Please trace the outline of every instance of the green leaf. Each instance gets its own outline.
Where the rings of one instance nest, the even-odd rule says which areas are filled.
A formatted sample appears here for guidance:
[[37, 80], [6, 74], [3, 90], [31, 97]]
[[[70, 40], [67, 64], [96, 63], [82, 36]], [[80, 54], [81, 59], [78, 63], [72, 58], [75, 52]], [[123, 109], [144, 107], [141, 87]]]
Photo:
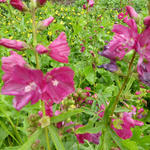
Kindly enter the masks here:
[[2, 122], [0, 120], [0, 125], [5, 131], [7, 133], [19, 144], [21, 144], [19, 142], [14, 136], [8, 129], [6, 125]]
[[124, 140], [122, 141], [123, 145], [127, 147], [128, 149], [129, 150], [138, 150], [138, 147], [135, 141], [132, 141], [128, 139], [126, 140]]
[[37, 140], [40, 134], [41, 134], [43, 130], [41, 128], [39, 129], [32, 134], [28, 139], [21, 147], [22, 148], [17, 149], [20, 150], [29, 150], [31, 146], [31, 143], [32, 145], [34, 141], [35, 143], [36, 138]]
[[95, 83], [96, 77], [95, 73], [91, 65], [89, 66], [87, 66], [84, 70], [84, 74], [86, 79], [88, 80], [91, 85]]
[[48, 127], [49, 131], [49, 132], [51, 136], [53, 142], [57, 150], [65, 150], [64, 146], [61, 140], [59, 135], [58, 134], [57, 129], [52, 125], [51, 125]]
[[82, 112], [84, 111], [81, 109], [73, 109], [75, 110], [70, 110], [66, 112], [60, 114], [60, 115], [52, 117], [50, 121], [52, 122], [50, 123], [57, 123], [65, 120], [72, 116]]

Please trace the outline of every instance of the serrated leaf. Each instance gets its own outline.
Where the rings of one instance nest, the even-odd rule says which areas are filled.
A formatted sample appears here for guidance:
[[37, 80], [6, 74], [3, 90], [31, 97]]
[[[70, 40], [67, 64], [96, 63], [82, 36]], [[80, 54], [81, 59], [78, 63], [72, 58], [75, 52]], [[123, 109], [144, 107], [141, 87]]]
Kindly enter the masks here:
[[64, 146], [61, 140], [59, 135], [58, 134], [57, 129], [52, 125], [51, 125], [49, 127], [48, 126], [49, 132], [51, 136], [51, 138], [57, 150], [65, 150]]
[[57, 123], [65, 120], [72, 116], [80, 113], [84, 111], [81, 109], [73, 109], [75, 110], [70, 110], [66, 112], [64, 112], [57, 116], [51, 117], [51, 118], [50, 122], [53, 123]]

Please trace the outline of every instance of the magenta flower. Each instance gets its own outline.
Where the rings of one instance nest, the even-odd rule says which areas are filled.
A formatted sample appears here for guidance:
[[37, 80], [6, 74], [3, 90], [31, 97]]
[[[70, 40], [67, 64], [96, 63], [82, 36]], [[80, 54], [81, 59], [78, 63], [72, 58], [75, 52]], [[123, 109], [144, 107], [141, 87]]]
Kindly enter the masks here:
[[150, 61], [150, 28], [148, 28], [142, 32], [139, 37], [138, 40], [136, 47], [136, 51], [140, 54], [139, 55], [149, 61]]
[[46, 116], [52, 117], [53, 115], [53, 107], [52, 109], [53, 102], [51, 101], [47, 101], [49, 102], [45, 102], [45, 108]]
[[5, 80], [5, 82], [8, 81], [10, 78], [11, 80], [11, 75], [13, 71], [13, 69], [16, 65], [24, 67], [26, 64], [27, 66], [27, 64], [22, 57], [22, 56], [17, 54], [17, 53], [13, 51], [9, 52], [11, 53], [11, 56], [6, 57], [2, 57], [2, 69], [5, 73], [2, 78], [4, 82]]
[[40, 7], [45, 5], [47, 1], [48, 0], [37, 0], [37, 5]]
[[116, 24], [114, 26], [112, 30], [115, 34], [115, 35], [108, 45], [101, 54], [103, 56], [108, 58], [112, 60], [122, 60], [127, 52], [131, 51], [130, 50], [135, 48], [135, 45], [138, 37], [137, 26], [134, 20], [132, 19], [128, 20], [126, 20], [128, 27], [122, 25]]
[[68, 63], [68, 58], [70, 51], [70, 49], [68, 45], [66, 36], [64, 32], [61, 32], [59, 36], [50, 44], [48, 48], [50, 49], [49, 56], [50, 54], [50, 57], [59, 62], [66, 63]]
[[118, 19], [122, 20], [124, 17], [124, 13], [122, 12], [118, 15]]
[[38, 29], [45, 29], [47, 27], [53, 22], [54, 19], [51, 15], [50, 17], [44, 20], [39, 22], [38, 27]]
[[[80, 144], [84, 144], [84, 140], [89, 140], [87, 141], [91, 142], [95, 144], [99, 144], [99, 137], [101, 136], [101, 132], [94, 134], [87, 133], [81, 134], [75, 134], [76, 137]], [[74, 127], [76, 128], [74, 129], [77, 129], [81, 127], [83, 127], [83, 125], [78, 125]]]
[[93, 7], [94, 3], [94, 0], [89, 0], [88, 3], [89, 6], [92, 7]]
[[86, 9], [86, 5], [84, 3], [83, 8], [84, 9]]
[[25, 42], [14, 40], [12, 40], [3, 38], [1, 39], [0, 40], [0, 45], [1, 45], [8, 48], [15, 49], [20, 51], [24, 50], [28, 48], [28, 46]]
[[85, 51], [85, 47], [83, 46], [82, 46], [80, 51], [83, 53]]
[[48, 51], [48, 48], [47, 48], [42, 45], [38, 44], [36, 47], [36, 51], [40, 54], [48, 53], [49, 49]]
[[15, 8], [21, 11], [23, 11], [27, 10], [27, 6], [20, 0], [10, 0], [10, 4]]
[[150, 16], [148, 16], [144, 18], [144, 24], [146, 27], [147, 29], [150, 25]]
[[[140, 121], [132, 119], [132, 113], [124, 112], [123, 114], [123, 118], [122, 116], [121, 121], [119, 125], [117, 125], [121, 127], [122, 128], [117, 127], [119, 128], [115, 128], [114, 125], [111, 125], [111, 128], [115, 131], [117, 135], [123, 139], [127, 139], [132, 137], [132, 133], [131, 128], [135, 127], [136, 126], [140, 126], [144, 125], [144, 123]], [[116, 119], [112, 119], [112, 122], [116, 121], [114, 120]]]
[[137, 13], [134, 9], [134, 8], [130, 6], [126, 6], [126, 10], [130, 17], [134, 19], [137, 18], [138, 18], [138, 14]]
[[98, 110], [98, 115], [101, 119], [104, 115], [105, 107], [103, 103], [100, 107], [99, 112]]
[[13, 71], [11, 75], [11, 79], [8, 80], [10, 81], [5, 82], [3, 87], [2, 88], [1, 93], [5, 95], [14, 95], [15, 97], [13, 100], [13, 106], [18, 110], [22, 109], [23, 107], [29, 103], [30, 100], [32, 105], [38, 102], [42, 97], [42, 92], [44, 84], [43, 79], [43, 73], [39, 70], [34, 70], [28, 69], [24, 67], [18, 66], [16, 65], [13, 69]]
[[56, 68], [47, 73], [46, 74], [45, 78], [46, 82], [45, 91], [43, 94], [43, 99], [47, 101], [47, 100], [51, 100], [55, 103], [57, 103], [57, 104], [61, 102], [65, 97], [74, 92], [75, 88], [74, 90], [74, 84], [73, 77], [74, 79], [74, 74], [73, 70], [68, 67], [59, 67], [61, 68]]

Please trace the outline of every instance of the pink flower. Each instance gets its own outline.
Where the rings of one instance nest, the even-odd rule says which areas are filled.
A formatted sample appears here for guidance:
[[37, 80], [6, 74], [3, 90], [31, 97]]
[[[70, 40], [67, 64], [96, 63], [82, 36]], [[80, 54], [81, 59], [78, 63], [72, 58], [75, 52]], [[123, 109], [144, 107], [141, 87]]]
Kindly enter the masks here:
[[[99, 137], [101, 136], [101, 132], [94, 134], [87, 133], [81, 134], [75, 134], [76, 137], [79, 142], [79, 143], [83, 144], [84, 142], [84, 140], [89, 140], [87, 141], [91, 142], [95, 144], [99, 144]], [[81, 127], [83, 127], [83, 125], [78, 125], [74, 127], [76, 128], [74, 129], [77, 129]]]
[[94, 3], [94, 0], [89, 0], [88, 3], [89, 6], [92, 7], [93, 7]]
[[147, 29], [150, 25], [150, 16], [148, 16], [144, 18], [144, 24], [146, 27]]
[[46, 48], [42, 45], [38, 44], [36, 47], [36, 51], [40, 54], [48, 53], [48, 48]]
[[39, 70], [34, 70], [28, 69], [24, 67], [19, 66], [15, 66], [13, 69], [13, 73], [11, 75], [11, 79], [8, 80], [10, 81], [5, 82], [3, 87], [1, 93], [5, 95], [14, 95], [15, 97], [13, 100], [13, 106], [18, 110], [22, 109], [23, 107], [29, 103], [30, 100], [32, 105], [38, 102], [42, 97], [43, 85], [44, 87], [43, 78], [43, 73]]
[[101, 119], [104, 115], [105, 107], [103, 103], [100, 107], [99, 112], [98, 110], [98, 115]]
[[47, 1], [48, 0], [37, 0], [37, 5], [40, 7], [45, 5]]
[[85, 47], [83, 46], [82, 46], [80, 51], [83, 53], [85, 51]]
[[124, 13], [122, 12], [118, 15], [118, 19], [120, 19], [120, 20], [124, 18]]
[[126, 6], [126, 10], [130, 17], [134, 19], [134, 18], [138, 18], [138, 14], [137, 13], [134, 9], [134, 8], [130, 6]]
[[43, 99], [47, 100], [51, 100], [55, 103], [57, 103], [57, 104], [61, 102], [65, 97], [74, 92], [74, 84], [73, 77], [74, 79], [74, 74], [73, 70], [68, 67], [59, 67], [61, 68], [56, 68], [47, 73], [45, 77], [46, 82], [45, 91], [43, 94]]
[[27, 10], [27, 8], [25, 4], [20, 0], [10, 0], [10, 4], [15, 8], [21, 11], [23, 11]]
[[0, 3], [6, 3], [8, 1], [6, 0], [0, 0]]
[[2, 78], [4, 82], [5, 80], [5, 82], [8, 81], [10, 78], [11, 80], [11, 75], [13, 71], [13, 69], [16, 65], [24, 67], [22, 66], [25, 66], [27, 64], [22, 57], [22, 56], [17, 54], [17, 53], [13, 51], [9, 52], [11, 53], [11, 56], [6, 57], [2, 57], [2, 69], [5, 73]]
[[83, 8], [84, 9], [86, 9], [86, 5], [84, 3]]
[[52, 105], [53, 107], [53, 102], [52, 101], [48, 101], [46, 102], [45, 103], [45, 108], [46, 116], [52, 117], [53, 115], [53, 110]]
[[53, 22], [54, 19], [51, 15], [50, 17], [44, 20], [39, 22], [38, 25], [38, 29], [42, 29], [41, 30], [46, 28], [47, 27]]
[[112, 60], [122, 60], [127, 52], [131, 51], [130, 50], [135, 48], [135, 45], [138, 37], [137, 26], [134, 20], [133, 19], [127, 20], [126, 21], [128, 27], [122, 25], [116, 24], [114, 26], [112, 30], [115, 34], [112, 41], [111, 40], [107, 47], [101, 54], [101, 55], [106, 57]]
[[[140, 121], [132, 119], [132, 113], [124, 112], [123, 115], [122, 119], [121, 117], [121, 122], [119, 126], [121, 126], [121, 130], [119, 127], [118, 129], [114, 127], [113, 123], [111, 126], [111, 127], [116, 133], [116, 134], [122, 138], [123, 139], [127, 139], [132, 137], [132, 133], [131, 128], [135, 127], [136, 126], [140, 126], [144, 125], [144, 123]], [[114, 120], [116, 119], [112, 119], [112, 122], [116, 121]]]
[[138, 91], [135, 93], [135, 95], [139, 95], [143, 92], [139, 91]]
[[142, 57], [140, 57], [138, 63], [137, 67], [137, 71], [139, 75], [139, 79], [145, 84], [149, 86], [150, 86], [150, 61], [148, 61]]
[[28, 49], [28, 46], [25, 42], [13, 40], [3, 38], [1, 39], [0, 40], [0, 45], [4, 46], [5, 47], [15, 49], [21, 51], [26, 49], [27, 47]]
[[70, 49], [67, 42], [66, 36], [64, 32], [60, 32], [62, 33], [57, 37], [57, 39], [52, 42], [49, 46], [48, 48], [50, 49], [49, 56], [50, 54], [50, 57], [59, 62], [66, 63], [68, 63], [68, 58], [70, 51]]
[[138, 40], [136, 47], [136, 51], [138, 52], [140, 56], [148, 60], [149, 62], [150, 60], [150, 28], [148, 28], [142, 32], [139, 37]]

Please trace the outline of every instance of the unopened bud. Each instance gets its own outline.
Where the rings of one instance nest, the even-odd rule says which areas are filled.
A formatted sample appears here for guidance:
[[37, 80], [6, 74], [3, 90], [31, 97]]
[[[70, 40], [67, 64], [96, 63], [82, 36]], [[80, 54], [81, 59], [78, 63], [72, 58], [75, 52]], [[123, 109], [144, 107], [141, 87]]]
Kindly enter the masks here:
[[44, 128], [50, 125], [50, 120], [48, 116], [46, 116], [42, 117], [39, 121], [41, 123], [41, 127]]

